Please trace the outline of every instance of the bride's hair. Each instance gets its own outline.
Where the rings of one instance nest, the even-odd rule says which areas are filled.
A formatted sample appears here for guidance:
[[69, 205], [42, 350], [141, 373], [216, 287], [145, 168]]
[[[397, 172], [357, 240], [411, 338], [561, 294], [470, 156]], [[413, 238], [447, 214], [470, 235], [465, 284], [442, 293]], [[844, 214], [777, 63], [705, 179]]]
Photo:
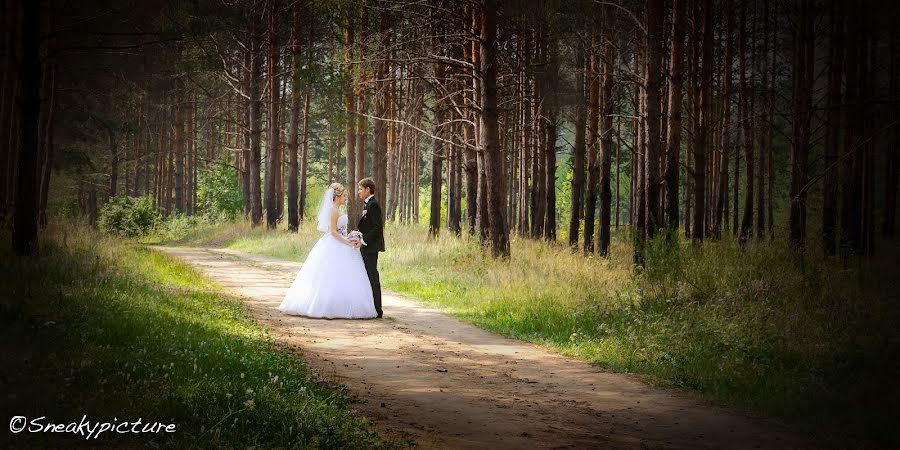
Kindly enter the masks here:
[[330, 185], [329, 188], [334, 190], [334, 199], [341, 196], [345, 194], [345, 189], [343, 185], [339, 183], [335, 182]]

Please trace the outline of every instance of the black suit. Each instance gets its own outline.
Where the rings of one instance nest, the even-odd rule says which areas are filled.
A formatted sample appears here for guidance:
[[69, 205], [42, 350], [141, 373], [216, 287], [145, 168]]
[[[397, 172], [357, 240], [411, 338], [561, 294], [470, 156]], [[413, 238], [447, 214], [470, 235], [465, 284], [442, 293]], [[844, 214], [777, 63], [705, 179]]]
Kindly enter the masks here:
[[379, 204], [373, 195], [365, 204], [364, 209], [364, 213], [360, 219], [358, 229], [363, 236], [362, 238], [365, 245], [360, 249], [369, 280], [372, 288], [375, 308], [380, 318], [383, 314], [381, 302], [381, 293], [380, 276], [377, 269], [378, 253], [384, 251], [385, 247], [383, 235], [383, 220], [382, 211]]

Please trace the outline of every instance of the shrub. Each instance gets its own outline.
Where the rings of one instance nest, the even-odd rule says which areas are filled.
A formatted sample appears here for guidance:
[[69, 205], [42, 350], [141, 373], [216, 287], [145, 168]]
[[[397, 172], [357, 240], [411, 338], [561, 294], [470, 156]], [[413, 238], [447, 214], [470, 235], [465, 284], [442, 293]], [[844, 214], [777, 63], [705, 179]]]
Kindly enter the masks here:
[[197, 189], [198, 206], [203, 215], [210, 221], [220, 220], [224, 217], [232, 221], [242, 210], [243, 201], [235, 168], [224, 164], [216, 164], [199, 174]]
[[98, 220], [98, 226], [107, 232], [127, 237], [137, 237], [147, 235], [160, 223], [160, 216], [156, 209], [151, 196], [139, 197], [130, 197], [126, 195], [121, 195], [111, 198], [101, 209]]

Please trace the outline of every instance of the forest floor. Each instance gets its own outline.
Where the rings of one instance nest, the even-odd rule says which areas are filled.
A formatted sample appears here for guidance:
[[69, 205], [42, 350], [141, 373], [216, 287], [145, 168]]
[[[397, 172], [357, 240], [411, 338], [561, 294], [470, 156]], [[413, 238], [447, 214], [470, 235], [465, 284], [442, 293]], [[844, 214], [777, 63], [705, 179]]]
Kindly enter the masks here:
[[152, 247], [191, 264], [221, 286], [244, 299], [249, 314], [270, 331], [273, 337], [301, 353], [326, 379], [347, 385], [350, 392], [367, 401], [355, 411], [371, 420], [378, 432], [389, 438], [414, 440], [418, 448], [806, 448], [813, 444], [750, 416], [713, 405], [686, 392], [649, 386], [633, 375], [612, 373], [578, 359], [563, 356], [536, 345], [501, 337], [468, 324], [446, 313], [420, 305], [417, 301], [388, 291], [384, 293], [385, 320], [320, 320], [282, 314], [276, 309], [301, 263], [224, 249], [180, 247]]

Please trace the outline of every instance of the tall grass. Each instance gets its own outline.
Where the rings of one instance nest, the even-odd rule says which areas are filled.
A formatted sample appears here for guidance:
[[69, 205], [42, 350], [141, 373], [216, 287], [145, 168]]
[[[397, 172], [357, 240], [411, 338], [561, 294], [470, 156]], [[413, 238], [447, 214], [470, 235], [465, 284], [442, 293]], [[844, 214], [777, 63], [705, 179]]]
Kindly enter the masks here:
[[[810, 249], [802, 259], [780, 242], [752, 242], [742, 247], [730, 241], [708, 242], [702, 246], [660, 239], [650, 243], [646, 271], [636, 271], [631, 264], [631, 249], [625, 232], [615, 233], [610, 258], [586, 257], [561, 245], [512, 237], [512, 256], [507, 262], [490, 259], [475, 239], [443, 235], [432, 240], [421, 227], [387, 225], [387, 250], [380, 259], [383, 286], [418, 298], [486, 329], [546, 346], [617, 371], [639, 373], [650, 383], [692, 389], [717, 402], [738, 406], [845, 445], [900, 445], [891, 425], [900, 415], [900, 396], [895, 382], [900, 354], [898, 291], [892, 287], [900, 261], [897, 245], [885, 242], [882, 254], [849, 270]], [[181, 241], [197, 245], [210, 244], [301, 261], [319, 234], [308, 224], [297, 234], [255, 230], [239, 224], [219, 227]]]
[[389, 446], [349, 410], [356, 401], [342, 386], [323, 382], [301, 358], [281, 347], [258, 325], [247, 316], [240, 300], [221, 294], [213, 284], [183, 263], [140, 246], [106, 238], [84, 228], [53, 232], [41, 242], [42, 257], [21, 259], [12, 257], [9, 247], [2, 247], [0, 307], [2, 322], [3, 408], [10, 416], [45, 417], [44, 424], [79, 422], [83, 414], [93, 421], [154, 421], [177, 424], [175, 434], [119, 434], [108, 432], [89, 442], [81, 435], [50, 433], [7, 434], [6, 445], [12, 448], [52, 448], [86, 445], [135, 448], [147, 446], [208, 447], [372, 448]]

